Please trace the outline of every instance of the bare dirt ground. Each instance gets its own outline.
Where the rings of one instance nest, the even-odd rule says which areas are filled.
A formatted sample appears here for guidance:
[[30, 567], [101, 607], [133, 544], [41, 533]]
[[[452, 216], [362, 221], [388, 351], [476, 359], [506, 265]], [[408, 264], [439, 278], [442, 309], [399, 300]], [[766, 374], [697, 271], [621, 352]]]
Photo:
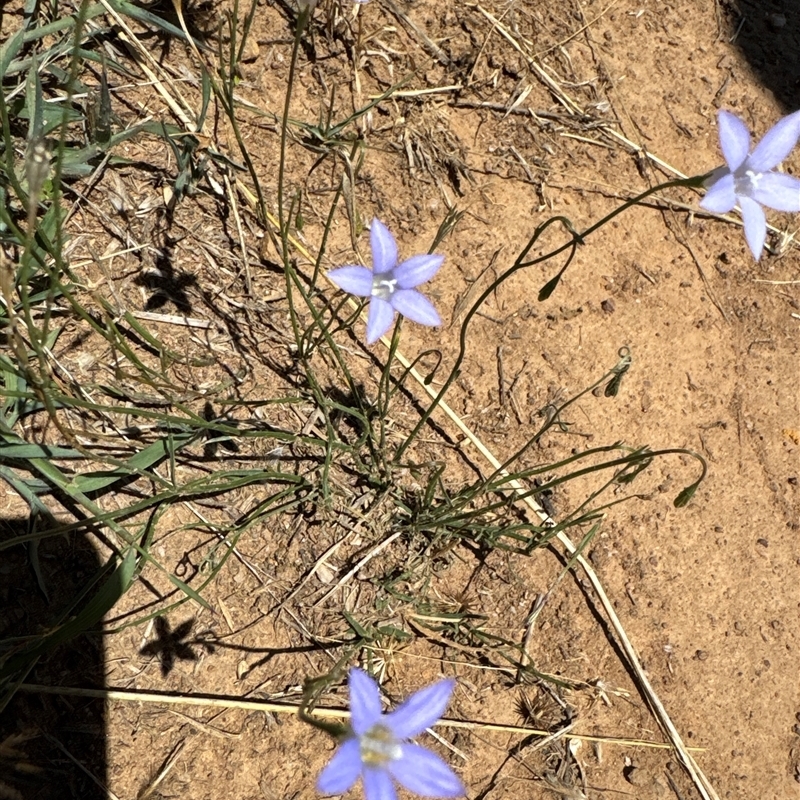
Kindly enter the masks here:
[[[675, 455], [655, 462], [637, 500], [610, 510], [588, 553], [663, 704], [720, 798], [785, 799], [800, 796], [800, 543], [800, 257], [792, 240], [798, 218], [774, 214], [769, 220], [790, 236], [772, 235], [773, 251], [754, 263], [739, 226], [698, 212], [699, 195], [682, 189], [626, 212], [588, 239], [549, 300], [539, 303], [537, 291], [561, 266], [552, 262], [521, 271], [498, 288], [469, 328], [467, 360], [448, 402], [501, 460], [522, 445], [540, 423], [536, 411], [591, 384], [629, 347], [634, 361], [617, 398], [589, 395], [568, 411], [570, 426], [527, 457], [532, 464], [612, 441], [697, 451], [708, 461], [708, 476], [686, 509], [671, 502], [698, 475], [695, 462]], [[438, 333], [406, 323], [400, 348], [411, 357], [427, 347], [441, 348], [445, 366], [455, 359], [464, 302], [511, 264], [537, 224], [558, 213], [582, 230], [636, 193], [680, 173], [701, 175], [721, 163], [715, 118], [720, 106], [740, 114], [758, 138], [785, 112], [761, 74], [774, 56], [764, 42], [761, 64], [752, 67], [735, 40], [756, 24], [783, 37], [788, 21], [770, 7], [743, 19], [734, 7], [709, 0], [665, 4], [651, 0], [488, 3], [374, 1], [358, 10], [324, 1], [314, 14], [296, 79], [292, 117], [315, 123], [333, 101], [337, 121], [402, 80], [402, 89], [358, 120], [365, 160], [354, 188], [350, 222], [379, 217], [396, 233], [403, 254], [425, 252], [450, 206], [466, 213], [440, 248], [447, 262], [429, 289], [446, 325]], [[373, 579], [409, 564], [411, 544], [392, 545], [329, 597], [328, 592], [356, 561], [391, 532], [391, 508], [356, 524], [334, 504], [328, 527], [295, 514], [249, 530], [237, 544], [243, 560], [231, 560], [205, 595], [218, 614], [186, 605], [159, 623], [113, 633], [105, 642], [105, 684], [118, 689], [298, 701], [303, 679], [365, 656], [338, 646], [350, 635], [341, 607], [374, 625], [395, 625], [413, 634], [410, 640], [376, 639], [371, 664], [394, 702], [443, 672], [459, 680], [449, 719], [556, 727], [566, 713], [545, 690], [517, 685], [515, 669], [485, 650], [439, 634], [418, 622], [421, 612], [479, 614], [483, 630], [521, 643], [533, 601], [552, 585], [563, 563], [546, 548], [526, 557], [459, 546], [402, 586], [413, 602], [379, 592]], [[106, 785], [118, 798], [309, 798], [332, 745], [294, 717], [258, 711], [106, 701]], [[249, 221], [242, 193], [242, 227], [206, 188], [176, 206], [171, 236], [174, 278], [158, 310], [212, 321], [209, 332], [163, 330], [179, 353], [215, 352], [215, 365], [183, 375], [187, 393], [221, 382], [221, 371], [246, 378], [242, 395], [281, 384], [273, 365], [288, 358], [288, 315], [270, 241]], [[440, 747], [476, 798], [699, 798], [669, 749], [564, 739], [539, 750], [521, 734], [476, 726], [437, 729], [448, 745]], [[534, 668], [571, 683], [554, 694], [570, 705], [575, 734], [663, 742], [663, 737], [630, 675], [582, 577], [568, 577], [550, 595], [527, 647]], [[272, 204], [277, 188], [278, 132], [293, 34], [288, 7], [264, 2], [256, 10], [239, 86], [241, 132]], [[329, 162], [311, 170], [319, 154], [294, 142], [286, 176], [303, 201], [303, 239], [315, 253], [335, 183]], [[107, 175], [105, 188], [127, 198], [129, 234], [141, 242], [153, 235], [153, 210], [164, 204], [163, 186], [132, 168]], [[438, 415], [418, 454], [449, 463], [448, 485], [474, 479], [477, 452]], [[155, 307], [140, 264], [129, 254], [89, 279], [107, 282], [130, 308]], [[174, 512], [158, 552], [167, 564], [200, 574], [191, 510]], [[118, 115], [169, 115], [158, 96], [137, 86], [114, 93]], [[354, 243], [368, 260], [366, 236], [354, 239], [343, 214], [334, 225], [327, 266], [353, 262]], [[75, 255], [106, 250], [110, 230], [87, 207]], [[109, 626], [154, 603], [169, 587], [141, 581], [128, 595]], [[197, 74], [185, 45], [147, 44], [176, 76]], [[374, 378], [386, 351], [347, 340], [359, 370]], [[349, 536], [328, 566], [287, 599], [327, 548]], [[555, 519], [581, 497], [575, 486], [552, 497]], [[258, 502], [250, 489], [214, 512], [234, 514]], [[219, 124], [217, 146], [238, 159], [229, 129]], [[398, 429], [414, 425], [411, 404], [398, 409]], [[303, 424], [288, 411], [271, 421], [296, 430]], [[555, 228], [545, 236], [541, 252], [565, 239]], [[129, 158], [143, 157], [146, 141], [124, 146]], [[521, 697], [540, 704], [527, 719], [520, 715]], [[322, 705], [344, 704], [341, 690], [323, 696]], [[216, 261], [209, 262], [197, 241], [212, 243]], [[245, 271], [239, 245], [243, 237], [251, 260]], [[70, 351], [76, 369], [94, 367]], [[190, 80], [180, 90], [190, 97], [199, 90]], [[785, 169], [800, 168], [797, 153]]]

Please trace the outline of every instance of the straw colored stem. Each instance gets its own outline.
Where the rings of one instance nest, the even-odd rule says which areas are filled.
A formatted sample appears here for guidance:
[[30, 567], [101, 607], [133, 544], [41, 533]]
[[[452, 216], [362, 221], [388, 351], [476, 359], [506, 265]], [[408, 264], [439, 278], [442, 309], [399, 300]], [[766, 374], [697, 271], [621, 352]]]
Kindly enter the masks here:
[[[257, 700], [246, 700], [234, 697], [168, 694], [156, 692], [143, 692], [112, 689], [88, 689], [73, 687], [59, 687], [22, 683], [19, 690], [32, 693], [95, 698], [111, 701], [148, 703], [160, 705], [185, 705], [219, 709], [236, 709], [295, 715], [301, 707], [300, 703], [280, 703]], [[441, 718], [434, 727], [484, 730], [550, 737], [552, 732], [522, 726], [498, 723]], [[671, 745], [645, 740], [575, 734], [569, 733], [564, 737], [581, 741], [628, 746], [638, 746], [657, 749], [667, 749]], [[350, 715], [346, 709], [315, 707], [313, 714], [326, 719], [347, 719]], [[691, 748], [699, 752], [703, 748]]]

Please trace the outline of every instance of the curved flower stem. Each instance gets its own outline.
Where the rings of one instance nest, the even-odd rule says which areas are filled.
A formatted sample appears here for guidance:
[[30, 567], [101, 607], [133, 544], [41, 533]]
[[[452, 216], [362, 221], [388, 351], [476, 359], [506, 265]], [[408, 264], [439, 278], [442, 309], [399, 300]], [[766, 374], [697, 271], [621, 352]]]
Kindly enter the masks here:
[[348, 726], [343, 725], [339, 723], [328, 722], [309, 713], [310, 698], [304, 698], [302, 703], [298, 709], [298, 717], [303, 721], [329, 734], [338, 740], [346, 738], [350, 730]]
[[[576, 231], [568, 218], [561, 216], [552, 217], [536, 228], [533, 234], [510, 268], [490, 284], [478, 298], [467, 313], [461, 326], [459, 341], [459, 352], [451, 371], [440, 390], [405, 441], [400, 445], [393, 460], [398, 461], [426, 423], [458, 375], [466, 355], [466, 337], [467, 329], [472, 319], [484, 302], [495, 290], [501, 284], [520, 269], [544, 262], [565, 252], [569, 251], [566, 261], [560, 270], [540, 291], [538, 297], [539, 301], [547, 299], [555, 288], [575, 255], [578, 245], [583, 244], [586, 238], [621, 213], [659, 191], [674, 187], [699, 188], [709, 176], [705, 175], [668, 181], [651, 188], [628, 200], [582, 232]], [[524, 260], [532, 248], [547, 228], [559, 221], [572, 235], [570, 240], [543, 255], [528, 261]]]
[[487, 486], [504, 474], [507, 474], [513, 464], [519, 461], [524, 454], [534, 445], [541, 440], [545, 433], [556, 424], [561, 425], [561, 416], [564, 411], [580, 399], [608, 381], [606, 392], [608, 394], [609, 387], [620, 380], [630, 367], [632, 361], [629, 348], [624, 347], [619, 350], [619, 362], [596, 381], [552, 411], [540, 429], [520, 448], [503, 462], [489, 477], [485, 482]]
[[308, 677], [304, 682], [302, 699], [298, 708], [298, 717], [303, 721], [329, 734], [335, 738], [341, 740], [352, 734], [352, 730], [348, 724], [332, 722], [327, 722], [319, 717], [312, 715], [311, 711], [316, 704], [319, 694], [326, 689], [338, 674], [352, 654], [350, 648], [346, 648], [346, 652], [329, 673], [315, 678]]

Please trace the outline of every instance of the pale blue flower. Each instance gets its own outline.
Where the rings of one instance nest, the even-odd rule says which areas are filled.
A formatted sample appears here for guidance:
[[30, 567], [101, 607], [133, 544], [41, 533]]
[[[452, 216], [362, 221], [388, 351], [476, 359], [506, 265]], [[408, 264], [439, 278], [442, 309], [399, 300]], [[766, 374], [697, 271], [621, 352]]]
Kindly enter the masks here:
[[760, 257], [766, 237], [766, 219], [762, 205], [779, 211], [800, 212], [800, 180], [773, 169], [788, 156], [800, 137], [800, 111], [783, 118], [766, 133], [750, 154], [750, 134], [744, 122], [732, 113], [721, 109], [718, 116], [720, 143], [727, 166], [716, 169], [706, 183], [709, 189], [699, 206], [714, 213], [726, 213], [738, 204], [743, 218], [746, 240], [756, 260]]
[[370, 241], [372, 253], [373, 269], [362, 266], [346, 266], [329, 271], [328, 278], [340, 288], [356, 296], [371, 298], [369, 307], [366, 336], [368, 344], [372, 344], [387, 332], [391, 326], [396, 311], [413, 321], [428, 326], [438, 326], [442, 324], [437, 311], [428, 299], [414, 288], [432, 279], [443, 263], [445, 256], [428, 254], [413, 256], [398, 265], [398, 251], [396, 241], [386, 226], [376, 218], [370, 226]]
[[349, 673], [350, 719], [351, 733], [339, 747], [317, 780], [317, 789], [324, 794], [343, 794], [362, 776], [366, 800], [397, 800], [394, 782], [422, 797], [456, 798], [465, 795], [465, 789], [459, 778], [441, 758], [425, 748], [407, 741], [435, 723], [444, 713], [455, 685], [452, 679], [441, 680], [413, 694], [393, 712], [383, 715], [378, 685], [362, 670], [353, 667]]

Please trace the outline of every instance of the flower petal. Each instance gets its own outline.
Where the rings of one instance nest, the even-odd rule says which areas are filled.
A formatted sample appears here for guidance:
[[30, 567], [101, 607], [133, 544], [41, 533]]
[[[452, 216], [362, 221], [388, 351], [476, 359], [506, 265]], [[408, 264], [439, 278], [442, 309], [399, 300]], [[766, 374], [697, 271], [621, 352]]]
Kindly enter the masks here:
[[732, 174], [728, 173], [714, 183], [709, 189], [704, 197], [699, 204], [701, 208], [716, 213], [725, 213], [733, 209], [737, 200], [734, 189], [734, 178]]
[[363, 774], [364, 791], [366, 800], [397, 800], [397, 794], [389, 773], [385, 769], [365, 768]]
[[772, 169], [785, 159], [797, 143], [800, 133], [800, 112], [795, 112], [781, 120], [768, 131], [756, 147], [748, 160], [747, 167], [755, 172], [765, 172]]
[[762, 208], [756, 201], [746, 197], [738, 197], [743, 219], [746, 239], [754, 258], [758, 261], [762, 252], [766, 236], [766, 219]]
[[[350, 670], [348, 683], [350, 704], [351, 726], [357, 736], [362, 736], [380, 720], [382, 712], [382, 708], [379, 689], [377, 683], [363, 670], [356, 668]], [[376, 299], [372, 299], [370, 307], [370, 319], [372, 315], [372, 309], [377, 302], [385, 303]]]
[[389, 303], [377, 297], [373, 296], [370, 302], [366, 333], [366, 338], [367, 344], [372, 344], [382, 337], [388, 330], [392, 323], [394, 316], [394, 309]]
[[746, 125], [740, 118], [728, 111], [721, 110], [718, 115], [719, 136], [721, 148], [727, 164], [731, 171], [738, 169], [743, 163], [747, 157], [750, 145], [750, 134]]
[[466, 792], [461, 780], [441, 758], [426, 748], [405, 742], [402, 747], [403, 754], [401, 758], [388, 764], [392, 775], [403, 787], [416, 794], [426, 797], [450, 798], [464, 796]]
[[364, 297], [370, 297], [372, 290], [373, 272], [367, 268], [362, 266], [345, 266], [329, 271], [326, 276], [337, 286], [347, 292], [354, 295]]
[[432, 279], [444, 262], [444, 256], [424, 254], [412, 257], [401, 263], [394, 271], [394, 276], [397, 280], [400, 289], [411, 289]]
[[375, 273], [386, 273], [394, 269], [397, 264], [398, 256], [397, 244], [393, 236], [386, 226], [376, 218], [371, 222], [370, 233], [370, 240], [373, 262], [373, 269]]
[[362, 768], [358, 739], [350, 738], [340, 745], [332, 758], [317, 779], [317, 790], [324, 794], [341, 794], [349, 789], [355, 782]]
[[752, 198], [762, 205], [777, 210], [787, 212], [800, 212], [800, 179], [778, 172], [768, 172], [761, 175], [758, 181], [757, 187], [752, 193]]
[[407, 739], [417, 735], [436, 722], [444, 713], [455, 685], [455, 679], [444, 679], [414, 693], [396, 709], [384, 717], [383, 722], [392, 732], [397, 739]]
[[435, 308], [429, 300], [419, 292], [413, 289], [398, 289], [391, 296], [390, 302], [395, 309], [409, 319], [420, 324], [431, 326], [440, 326], [442, 322]]

